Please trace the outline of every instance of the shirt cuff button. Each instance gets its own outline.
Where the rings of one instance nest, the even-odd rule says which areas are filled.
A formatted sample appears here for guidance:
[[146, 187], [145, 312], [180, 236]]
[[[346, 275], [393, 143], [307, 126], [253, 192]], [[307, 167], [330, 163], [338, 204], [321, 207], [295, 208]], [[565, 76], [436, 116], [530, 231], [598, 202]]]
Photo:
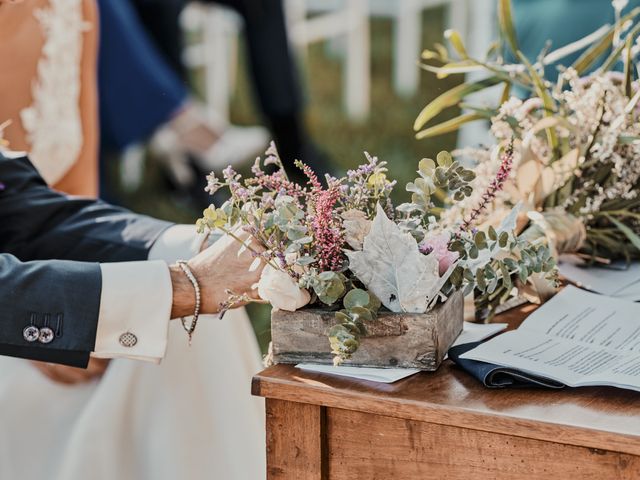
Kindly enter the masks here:
[[138, 340], [136, 335], [130, 332], [126, 332], [119, 336], [119, 343], [124, 347], [125, 347], [129, 348], [134, 346], [137, 344]]

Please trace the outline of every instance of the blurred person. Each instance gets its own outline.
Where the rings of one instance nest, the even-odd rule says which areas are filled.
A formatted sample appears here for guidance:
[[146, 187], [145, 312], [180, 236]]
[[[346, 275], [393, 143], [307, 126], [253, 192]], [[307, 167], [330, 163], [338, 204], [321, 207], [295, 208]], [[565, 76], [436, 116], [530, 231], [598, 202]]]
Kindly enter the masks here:
[[238, 166], [244, 162], [251, 161], [264, 150], [269, 140], [267, 131], [261, 127], [237, 127], [209, 120], [189, 94], [184, 84], [158, 51], [141, 24], [128, 0], [98, 0], [101, 24], [98, 66], [100, 113], [100, 131], [102, 150], [121, 152], [128, 147], [152, 139], [152, 147], [157, 158], [161, 159], [173, 184], [184, 190], [195, 187], [196, 181], [195, 174], [188, 164], [188, 156], [194, 159], [202, 177], [210, 171], [220, 171], [228, 165]]
[[[299, 182], [306, 182], [305, 177], [294, 164], [295, 159], [303, 160], [322, 176], [330, 170], [328, 160], [315, 146], [306, 128], [304, 116], [304, 104], [301, 83], [288, 36], [283, 0], [204, 0], [204, 3], [221, 5], [232, 9], [239, 14], [243, 22], [251, 83], [261, 111], [271, 132], [289, 176]], [[179, 19], [181, 11], [192, 0], [129, 0], [136, 7], [142, 22], [169, 63], [186, 81], [187, 71], [182, 59], [183, 39]]]

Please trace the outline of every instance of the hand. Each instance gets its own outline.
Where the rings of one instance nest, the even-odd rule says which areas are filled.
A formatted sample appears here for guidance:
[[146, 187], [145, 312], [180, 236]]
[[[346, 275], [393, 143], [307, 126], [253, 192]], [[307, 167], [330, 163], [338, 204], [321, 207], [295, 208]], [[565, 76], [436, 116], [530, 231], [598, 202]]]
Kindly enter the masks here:
[[57, 383], [70, 385], [84, 383], [100, 378], [106, 370], [109, 364], [109, 360], [93, 358], [91, 358], [86, 369], [79, 368], [49, 363], [34, 361], [30, 363], [51, 380]]
[[[264, 265], [261, 261], [256, 269], [254, 263], [256, 257], [254, 252], [263, 250], [257, 242], [253, 241], [249, 244], [249, 248], [244, 247], [241, 242], [229, 235], [225, 235], [208, 248], [189, 261], [188, 265], [200, 285], [201, 293], [201, 312], [205, 314], [211, 314], [220, 312], [220, 305], [228, 299], [227, 289], [237, 295], [247, 294], [250, 298], [258, 299], [258, 293], [254, 287], [257, 283]], [[173, 288], [173, 301], [171, 318], [183, 317], [193, 314], [195, 306], [195, 295], [193, 287], [182, 270], [178, 265], [171, 265], [170, 270]], [[237, 230], [234, 235], [242, 241], [248, 240], [251, 235], [241, 230]]]

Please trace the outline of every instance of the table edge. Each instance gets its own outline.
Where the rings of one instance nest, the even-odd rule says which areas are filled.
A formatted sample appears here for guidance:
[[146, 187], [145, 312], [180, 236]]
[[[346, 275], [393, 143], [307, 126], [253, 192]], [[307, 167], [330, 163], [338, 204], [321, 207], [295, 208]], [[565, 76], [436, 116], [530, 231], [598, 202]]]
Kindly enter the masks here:
[[[507, 415], [501, 416], [489, 413], [480, 413], [459, 407], [446, 408], [435, 404], [428, 405], [411, 400], [395, 401], [379, 397], [374, 403], [368, 395], [351, 391], [341, 391], [339, 396], [317, 386], [307, 385], [302, 390], [299, 384], [288, 380], [271, 377], [264, 377], [259, 373], [252, 378], [252, 395], [267, 398], [368, 413], [390, 417], [399, 418], [511, 436], [533, 439], [555, 443], [640, 456], [640, 437], [624, 433], [607, 432], [599, 429], [520, 418]], [[360, 400], [367, 404], [367, 408], [356, 408], [353, 400]], [[499, 417], [500, 422], [486, 420]], [[526, 430], [527, 434], [519, 433]]]

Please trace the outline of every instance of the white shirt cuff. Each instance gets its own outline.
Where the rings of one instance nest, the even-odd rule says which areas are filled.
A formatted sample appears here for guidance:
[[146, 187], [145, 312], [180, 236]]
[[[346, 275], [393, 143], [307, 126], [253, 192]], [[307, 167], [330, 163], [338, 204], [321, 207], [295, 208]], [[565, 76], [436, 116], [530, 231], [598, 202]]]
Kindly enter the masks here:
[[[158, 362], [164, 357], [167, 345], [168, 329], [172, 303], [172, 287], [168, 267], [165, 261], [155, 261], [112, 263], [101, 264], [102, 278], [102, 290], [95, 348], [91, 356], [99, 358], [125, 358]], [[126, 333], [134, 334], [136, 340], [135, 345], [129, 346], [121, 344], [121, 336]]]
[[174, 225], [163, 232], [150, 249], [148, 259], [151, 260], [163, 260], [171, 264], [180, 259], [188, 260], [199, 253], [206, 238], [205, 234], [198, 234], [195, 225]]

